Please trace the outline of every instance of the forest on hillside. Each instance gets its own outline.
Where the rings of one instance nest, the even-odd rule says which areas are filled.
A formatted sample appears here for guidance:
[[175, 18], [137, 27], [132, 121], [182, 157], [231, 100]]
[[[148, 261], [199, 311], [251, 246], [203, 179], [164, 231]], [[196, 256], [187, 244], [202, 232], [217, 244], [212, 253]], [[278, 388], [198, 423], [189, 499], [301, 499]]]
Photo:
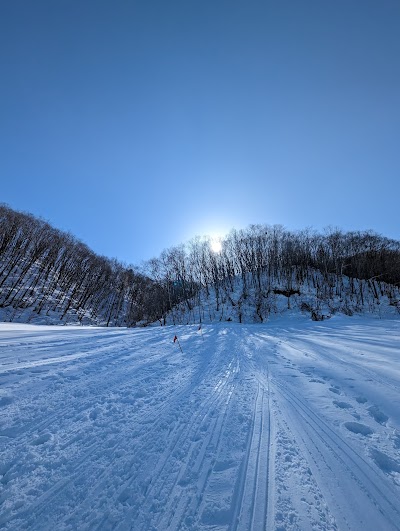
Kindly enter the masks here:
[[[400, 313], [400, 242], [369, 231], [345, 232], [333, 227], [321, 233], [309, 229], [293, 232], [281, 226], [253, 225], [241, 230], [233, 230], [223, 239], [221, 252], [213, 252], [211, 238], [197, 237], [187, 243], [164, 250], [159, 257], [149, 260], [140, 267], [125, 264], [96, 254], [72, 235], [58, 230], [45, 221], [30, 214], [16, 211], [4, 204], [0, 206], [0, 309], [3, 320], [35, 321], [38, 317], [56, 322], [74, 322], [100, 324], [107, 326], [136, 326], [158, 321], [164, 325], [168, 313], [177, 306], [190, 313], [211, 295], [218, 311], [220, 305], [227, 302], [238, 309], [237, 316], [241, 320], [240, 305], [251, 296], [254, 307], [254, 321], [263, 321], [278, 308], [274, 302], [277, 296], [286, 297], [290, 309], [290, 301], [306, 292], [313, 296], [301, 301], [301, 309], [310, 313], [311, 318], [319, 319], [323, 304], [332, 312], [339, 311], [350, 314], [359, 311], [375, 311], [383, 299]], [[200, 310], [197, 319], [207, 318]], [[173, 311], [173, 320], [178, 319], [178, 313]]]

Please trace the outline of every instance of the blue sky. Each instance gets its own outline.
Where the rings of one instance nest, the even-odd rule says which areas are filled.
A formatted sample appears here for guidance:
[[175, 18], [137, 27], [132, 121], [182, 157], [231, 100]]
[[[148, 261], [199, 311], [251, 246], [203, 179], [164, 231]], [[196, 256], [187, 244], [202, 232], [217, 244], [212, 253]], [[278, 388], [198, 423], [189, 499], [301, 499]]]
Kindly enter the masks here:
[[337, 227], [347, 230], [370, 229], [400, 240], [399, 208], [400, 176], [400, 2], [396, 0], [277, 0], [273, 1], [181, 0], [102, 1], [98, 0], [12, 1], [0, 5], [0, 199], [15, 209], [29, 211], [74, 234], [100, 254], [136, 264], [196, 235], [217, 234], [253, 223], [281, 224], [290, 229]]

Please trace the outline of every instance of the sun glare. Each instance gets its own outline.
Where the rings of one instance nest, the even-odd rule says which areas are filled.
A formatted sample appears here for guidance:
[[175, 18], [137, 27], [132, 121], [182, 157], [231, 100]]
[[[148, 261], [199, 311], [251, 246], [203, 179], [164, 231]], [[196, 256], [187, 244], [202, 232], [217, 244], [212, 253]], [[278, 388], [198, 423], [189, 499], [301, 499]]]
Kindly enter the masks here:
[[220, 239], [214, 238], [211, 241], [211, 248], [214, 253], [220, 253], [222, 249], [222, 244]]

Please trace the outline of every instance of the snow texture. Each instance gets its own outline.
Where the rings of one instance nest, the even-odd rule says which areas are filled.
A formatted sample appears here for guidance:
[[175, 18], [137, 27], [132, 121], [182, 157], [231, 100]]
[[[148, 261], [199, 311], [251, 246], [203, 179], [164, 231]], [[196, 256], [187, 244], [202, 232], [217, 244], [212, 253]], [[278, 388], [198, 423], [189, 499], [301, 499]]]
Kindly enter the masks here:
[[7, 530], [206, 530], [400, 530], [400, 336], [398, 320], [338, 317], [320, 323], [287, 317], [270, 324], [242, 325], [231, 322], [199, 326], [151, 327], [144, 329], [116, 329], [0, 324], [0, 528]]

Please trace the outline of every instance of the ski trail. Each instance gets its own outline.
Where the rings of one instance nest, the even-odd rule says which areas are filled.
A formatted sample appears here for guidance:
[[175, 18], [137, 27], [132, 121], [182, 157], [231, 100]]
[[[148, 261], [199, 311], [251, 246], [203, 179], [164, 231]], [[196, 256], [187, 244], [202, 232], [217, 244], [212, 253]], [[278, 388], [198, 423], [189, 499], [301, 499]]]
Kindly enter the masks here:
[[[312, 410], [305, 400], [298, 397], [290, 388], [281, 381], [272, 380], [281, 398], [280, 403], [289, 405], [284, 407], [286, 419], [290, 429], [301, 442], [301, 446], [308, 455], [308, 462], [335, 517], [340, 525], [355, 529], [360, 526], [365, 530], [388, 529], [396, 529], [400, 520], [400, 510], [398, 506], [398, 492], [385, 482], [372, 466], [355, 451], [340, 435]], [[328, 483], [325, 478], [330, 478]]]
[[[194, 327], [157, 328], [141, 330], [65, 329], [27, 327], [27, 334], [0, 336], [0, 527], [6, 531], [28, 529], [35, 531], [111, 530], [158, 531], [334, 531], [338, 529], [374, 531], [400, 529], [400, 423], [396, 406], [399, 402], [400, 367], [397, 341], [390, 341], [391, 326], [374, 322], [373, 333], [359, 324], [355, 328], [310, 324], [306, 333], [295, 327], [273, 325], [247, 326], [230, 323], [204, 327], [201, 338]], [[175, 333], [179, 336], [183, 353], [171, 342]], [[370, 348], [362, 338], [376, 336]], [[387, 363], [394, 368], [386, 384]]]
[[270, 436], [270, 422], [268, 392], [262, 385], [258, 383], [256, 398], [254, 404], [254, 413], [252, 421], [252, 429], [245, 460], [243, 462], [243, 468], [238, 484], [238, 491], [235, 495], [237, 506], [234, 516], [234, 522], [231, 530], [265, 529], [268, 511], [269, 483], [268, 485]]

